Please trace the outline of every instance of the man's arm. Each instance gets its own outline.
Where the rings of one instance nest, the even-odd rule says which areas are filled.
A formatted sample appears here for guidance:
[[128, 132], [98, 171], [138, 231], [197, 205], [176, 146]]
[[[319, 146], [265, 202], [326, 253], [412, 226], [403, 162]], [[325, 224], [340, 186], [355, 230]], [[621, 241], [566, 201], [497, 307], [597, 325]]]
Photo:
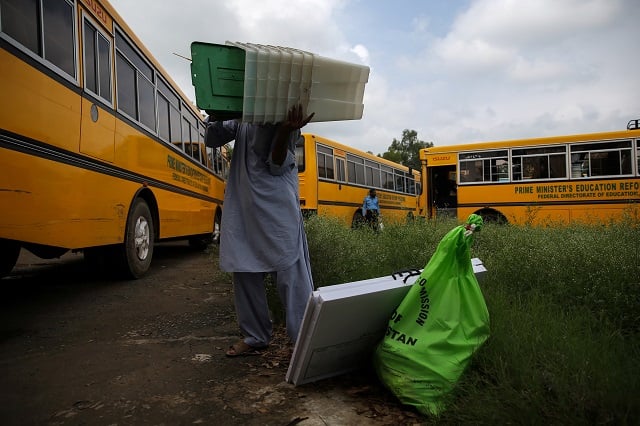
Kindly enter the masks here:
[[274, 139], [273, 148], [271, 154], [271, 161], [278, 166], [282, 165], [286, 158], [290, 133], [297, 130], [298, 130], [305, 126], [311, 120], [315, 113], [310, 114], [308, 117], [304, 118], [303, 115], [302, 106], [299, 104], [293, 106], [288, 112], [286, 120], [279, 124]]
[[209, 147], [219, 147], [235, 139], [237, 130], [239, 124], [237, 120], [220, 121], [216, 121], [215, 117], [209, 116], [206, 120], [207, 126], [205, 132], [205, 145]]

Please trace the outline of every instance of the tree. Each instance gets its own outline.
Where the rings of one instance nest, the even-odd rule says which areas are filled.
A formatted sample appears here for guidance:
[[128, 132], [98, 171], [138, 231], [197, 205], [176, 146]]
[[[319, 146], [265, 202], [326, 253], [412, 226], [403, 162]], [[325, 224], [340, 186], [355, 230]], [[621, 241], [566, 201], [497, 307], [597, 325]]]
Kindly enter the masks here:
[[381, 157], [412, 168], [417, 170], [421, 170], [421, 164], [419, 156], [420, 149], [424, 148], [433, 147], [433, 143], [419, 140], [416, 131], [405, 129], [402, 133], [402, 139], [398, 141], [395, 137], [388, 149]]

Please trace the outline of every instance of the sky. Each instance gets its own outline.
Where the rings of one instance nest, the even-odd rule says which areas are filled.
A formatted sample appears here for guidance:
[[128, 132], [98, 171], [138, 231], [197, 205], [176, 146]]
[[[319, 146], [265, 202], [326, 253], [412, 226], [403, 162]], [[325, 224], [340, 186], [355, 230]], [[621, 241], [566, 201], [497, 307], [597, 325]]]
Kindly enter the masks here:
[[170, 1], [146, 0], [109, 0], [150, 51], [194, 104], [195, 95], [190, 73], [190, 44], [195, 41], [222, 44], [228, 41], [284, 46], [305, 50], [320, 56], [368, 66], [370, 70], [363, 101], [363, 119], [312, 123], [302, 129], [375, 154], [385, 153], [395, 138], [400, 140], [404, 129], [417, 131], [418, 139], [438, 146], [485, 141], [596, 132], [625, 129], [629, 120], [640, 119], [640, 55], [637, 50], [640, 39], [640, 1], [636, 0], [317, 0], [192, 0]]

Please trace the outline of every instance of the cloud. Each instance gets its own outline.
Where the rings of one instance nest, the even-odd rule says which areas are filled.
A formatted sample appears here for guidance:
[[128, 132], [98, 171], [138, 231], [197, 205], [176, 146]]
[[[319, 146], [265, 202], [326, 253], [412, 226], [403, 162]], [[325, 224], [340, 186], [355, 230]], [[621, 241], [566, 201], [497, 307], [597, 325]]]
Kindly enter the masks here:
[[433, 141], [436, 145], [621, 129], [631, 118], [640, 118], [640, 102], [635, 89], [640, 86], [640, 55], [635, 54], [636, 40], [640, 39], [640, 9], [636, 0], [470, 0], [460, 2], [426, 2], [422, 0], [406, 0], [402, 7], [384, 2], [367, 2], [360, 0], [301, 0], [291, 4], [282, 0], [228, 0], [224, 2], [205, 0], [185, 0], [170, 7], [160, 7], [152, 0], [111, 0], [130, 25], [188, 96], [193, 97], [189, 63], [172, 52], [190, 57], [189, 44], [195, 40], [222, 43], [229, 40], [297, 47], [326, 57], [367, 65], [371, 70], [364, 97], [365, 108], [362, 120], [338, 122], [312, 123], [304, 129], [368, 151], [381, 153], [406, 129], [417, 130], [420, 140]]
[[514, 59], [514, 51], [488, 42], [480, 38], [468, 39], [459, 38], [456, 33], [444, 39], [437, 42], [433, 48], [433, 52], [449, 70], [467, 73], [472, 72], [484, 72], [488, 69], [503, 67]]
[[470, 8], [459, 16], [452, 27], [452, 37], [464, 39], [472, 39], [481, 38], [488, 43], [505, 46], [514, 46], [519, 49], [525, 47], [544, 46], [586, 31], [595, 31], [608, 28], [624, 11], [623, 2], [619, 0], [539, 0], [526, 2], [517, 0], [480, 0], [471, 3]]
[[369, 53], [368, 49], [364, 46], [360, 44], [358, 44], [354, 46], [354, 47], [350, 49], [360, 60], [363, 64], [368, 64], [369, 62]]
[[[426, 48], [421, 62], [430, 77], [443, 78], [443, 88], [434, 95], [445, 101], [432, 121], [441, 142], [456, 143], [461, 140], [489, 140], [570, 133], [583, 133], [623, 128], [625, 115], [638, 115], [639, 102], [623, 86], [629, 87], [640, 82], [637, 73], [628, 72], [640, 65], [637, 56], [626, 54], [624, 45], [640, 37], [637, 24], [638, 8], [633, 1], [611, 0], [539, 0], [532, 2], [509, 0], [479, 0], [474, 2], [454, 20], [448, 33]], [[461, 109], [454, 104], [464, 102], [468, 107], [457, 119], [458, 126], [447, 125]]]

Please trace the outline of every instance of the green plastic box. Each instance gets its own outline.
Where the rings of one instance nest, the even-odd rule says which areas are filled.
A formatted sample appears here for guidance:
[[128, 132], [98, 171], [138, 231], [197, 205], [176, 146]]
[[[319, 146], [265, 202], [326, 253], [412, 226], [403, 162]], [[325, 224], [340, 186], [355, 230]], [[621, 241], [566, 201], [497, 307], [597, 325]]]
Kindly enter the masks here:
[[192, 84], [195, 88], [196, 100], [196, 105], [209, 114], [213, 114], [219, 117], [238, 117], [242, 115], [243, 108], [245, 66], [245, 50], [234, 46], [197, 42], [192, 42], [191, 47], [191, 72]]

